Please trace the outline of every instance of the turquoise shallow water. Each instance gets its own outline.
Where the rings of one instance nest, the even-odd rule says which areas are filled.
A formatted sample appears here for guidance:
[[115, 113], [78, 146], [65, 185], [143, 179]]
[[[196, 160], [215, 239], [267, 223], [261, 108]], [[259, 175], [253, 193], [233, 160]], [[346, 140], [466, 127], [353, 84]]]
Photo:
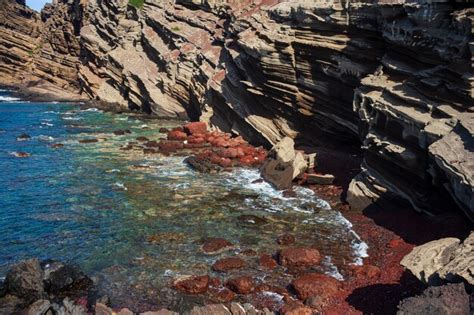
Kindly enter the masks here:
[[[169, 157], [158, 155], [144, 155], [141, 149], [126, 151], [119, 149], [140, 135], [156, 140], [163, 136], [158, 132], [158, 128], [175, 126], [179, 122], [107, 113], [96, 110], [81, 110], [78, 105], [25, 103], [11, 100], [0, 104], [0, 234], [0, 275], [4, 274], [11, 263], [30, 257], [49, 258], [76, 263], [95, 279], [100, 292], [109, 295], [114, 306], [128, 306], [138, 310], [152, 309], [161, 306], [183, 309], [195, 303], [204, 303], [201, 297], [184, 297], [169, 289], [169, 282], [179, 274], [211, 274], [225, 280], [225, 276], [213, 274], [210, 267], [216, 259], [251, 248], [259, 253], [275, 253], [278, 249], [277, 236], [286, 232], [295, 233], [299, 245], [316, 246], [325, 258], [319, 271], [341, 279], [348, 264], [359, 263], [366, 247], [351, 229], [350, 223], [307, 189], [297, 188], [297, 198], [286, 198], [265, 183], [254, 183], [259, 177], [257, 170], [241, 169], [218, 175], [197, 174], [183, 163], [183, 157]], [[207, 256], [200, 252], [200, 246], [207, 237], [223, 237], [238, 245], [235, 251], [217, 256]], [[290, 279], [281, 270], [271, 274], [259, 269], [255, 258], [249, 257], [249, 268], [244, 271], [260, 280], [281, 285]], [[133, 133], [122, 136], [113, 135], [113, 130], [128, 129]], [[31, 153], [29, 158], [17, 158], [13, 153], [19, 151]], [[79, 139], [99, 138], [98, 143], [79, 143]], [[17, 137], [23, 133], [30, 135], [30, 140], [18, 141]], [[63, 143], [63, 148], [51, 148], [54, 143]], [[6, 99], [7, 94], [0, 92], [0, 101]]]

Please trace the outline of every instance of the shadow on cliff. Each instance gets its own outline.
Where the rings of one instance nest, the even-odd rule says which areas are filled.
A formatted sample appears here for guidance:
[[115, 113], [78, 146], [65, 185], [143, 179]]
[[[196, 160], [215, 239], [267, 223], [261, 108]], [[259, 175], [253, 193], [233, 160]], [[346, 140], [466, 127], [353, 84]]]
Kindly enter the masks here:
[[396, 314], [398, 305], [401, 300], [405, 298], [420, 294], [426, 287], [426, 286], [408, 271], [405, 271], [400, 278], [399, 283], [391, 284], [376, 284], [363, 287], [357, 288], [346, 298], [346, 302], [356, 309], [364, 314], [379, 314], [381, 315]]
[[472, 223], [467, 219], [461, 211], [449, 211], [436, 215], [430, 215], [415, 211], [411, 205], [407, 202], [398, 198], [388, 197], [382, 196], [380, 200], [363, 210], [363, 214], [374, 221], [378, 225], [393, 232], [400, 237], [406, 242], [415, 245], [420, 245], [433, 240], [448, 237], [454, 237], [462, 239], [466, 238], [474, 227]]

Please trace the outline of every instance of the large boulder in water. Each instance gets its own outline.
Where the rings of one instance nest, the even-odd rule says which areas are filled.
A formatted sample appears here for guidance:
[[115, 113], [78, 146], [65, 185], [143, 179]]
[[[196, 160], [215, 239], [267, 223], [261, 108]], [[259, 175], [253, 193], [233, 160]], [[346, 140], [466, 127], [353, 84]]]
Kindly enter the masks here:
[[24, 299], [30, 303], [39, 299], [45, 296], [45, 293], [43, 283], [43, 279], [44, 273], [38, 259], [30, 259], [18, 263], [12, 266], [8, 272], [6, 278], [7, 291], [11, 294]]
[[285, 137], [271, 149], [264, 163], [261, 168], [261, 176], [267, 181], [274, 185], [278, 189], [285, 189], [291, 186], [292, 181], [306, 170], [308, 165], [303, 153], [295, 151], [293, 138]]
[[88, 290], [92, 285], [92, 280], [83, 273], [78, 267], [54, 261], [47, 261], [42, 263], [44, 270], [44, 283], [46, 291], [54, 295], [67, 294], [73, 294], [79, 292]]

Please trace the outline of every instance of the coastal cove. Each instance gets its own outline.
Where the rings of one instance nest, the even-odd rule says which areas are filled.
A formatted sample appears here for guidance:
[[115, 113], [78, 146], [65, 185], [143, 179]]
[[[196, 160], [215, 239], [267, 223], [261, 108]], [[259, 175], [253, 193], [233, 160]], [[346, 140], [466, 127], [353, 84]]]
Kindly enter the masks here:
[[[243, 272], [274, 286], [285, 286], [289, 279], [282, 271], [270, 272], [261, 269], [252, 258], [241, 254], [251, 250], [258, 254], [272, 254], [278, 250], [277, 237], [286, 233], [294, 234], [298, 245], [318, 248], [323, 259], [318, 271], [342, 281], [348, 275], [350, 265], [360, 265], [368, 247], [352, 229], [350, 222], [307, 188], [297, 186], [294, 197], [285, 197], [266, 183], [259, 181], [258, 169], [239, 168], [217, 174], [199, 174], [183, 163], [184, 157], [144, 153], [137, 138], [159, 139], [165, 136], [158, 129], [175, 127], [182, 122], [150, 118], [136, 114], [114, 114], [91, 108], [83, 109], [78, 105], [55, 103], [25, 103], [2, 92], [0, 108], [2, 183], [0, 191], [3, 245], [0, 251], [0, 272], [4, 275], [11, 264], [33, 257], [58, 260], [76, 264], [96, 281], [100, 295], [107, 295], [114, 307], [128, 307], [138, 312], [163, 307], [181, 311], [203, 302], [201, 297], [183, 296], [170, 289], [169, 283], [179, 275], [207, 273], [219, 277], [210, 267], [221, 257], [236, 255], [244, 256], [249, 266]], [[224, 238], [236, 245], [231, 251], [217, 255], [205, 255], [200, 248], [208, 238]], [[277, 305], [282, 302], [279, 295], [267, 295]], [[27, 152], [29, 157], [18, 157], [18, 152]], [[133, 149], [123, 149], [132, 142]]]

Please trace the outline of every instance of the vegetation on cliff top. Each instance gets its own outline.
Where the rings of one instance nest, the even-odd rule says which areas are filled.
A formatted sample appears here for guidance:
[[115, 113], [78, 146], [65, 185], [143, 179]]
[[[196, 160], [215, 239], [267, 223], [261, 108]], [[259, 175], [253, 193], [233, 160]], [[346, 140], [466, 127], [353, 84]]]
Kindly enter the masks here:
[[144, 4], [144, 0], [129, 0], [129, 5], [130, 5], [138, 9], [142, 8]]

